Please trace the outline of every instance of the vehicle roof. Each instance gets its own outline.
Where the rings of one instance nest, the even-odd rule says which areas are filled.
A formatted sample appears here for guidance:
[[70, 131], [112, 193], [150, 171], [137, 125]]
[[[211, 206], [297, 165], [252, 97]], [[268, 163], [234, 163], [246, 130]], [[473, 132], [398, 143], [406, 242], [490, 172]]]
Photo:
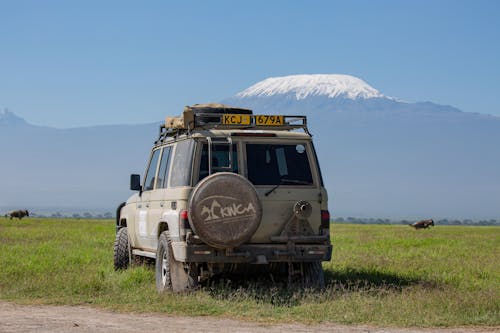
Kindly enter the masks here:
[[238, 136], [232, 136], [237, 133], [258, 134], [260, 133], [273, 134], [273, 137], [253, 137], [249, 136], [247, 137], [243, 136], [239, 137], [246, 140], [266, 140], [271, 141], [277, 139], [285, 139], [296, 140], [311, 141], [312, 139], [310, 135], [302, 132], [292, 131], [286, 131], [278, 130], [274, 131], [270, 130], [239, 130], [235, 129], [227, 130], [222, 130], [207, 129], [203, 130], [195, 130], [191, 132], [168, 138], [161, 142], [156, 142], [154, 146], [158, 146], [188, 139], [197, 139], [209, 137], [227, 137], [231, 136], [234, 138], [238, 138]]
[[205, 130], [192, 131], [192, 137], [198, 138], [199, 137], [208, 137], [206, 136], [215, 137], [225, 136], [224, 137], [230, 136], [235, 133], [239, 133], [243, 134], [248, 133], [254, 134], [264, 133], [269, 134], [273, 134], [273, 137], [266, 137], [267, 139], [278, 138], [303, 139], [307, 139], [310, 140], [311, 136], [303, 132], [295, 131], [271, 130], [255, 130], [233, 129], [226, 129], [222, 130], [218, 129], [205, 129]]

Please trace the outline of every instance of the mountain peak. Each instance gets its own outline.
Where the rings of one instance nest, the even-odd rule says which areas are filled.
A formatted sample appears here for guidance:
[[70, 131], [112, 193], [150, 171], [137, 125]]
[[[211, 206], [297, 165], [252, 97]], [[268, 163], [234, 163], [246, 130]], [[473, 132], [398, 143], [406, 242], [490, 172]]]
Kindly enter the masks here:
[[247, 97], [268, 97], [276, 95], [291, 95], [297, 100], [301, 100], [311, 96], [324, 96], [330, 98], [362, 99], [379, 98], [388, 98], [374, 88], [369, 85], [364, 81], [354, 76], [337, 74], [304, 74], [302, 75], [294, 75], [279, 77], [271, 77], [255, 84], [235, 96], [240, 98]]
[[13, 126], [19, 125], [23, 125], [27, 124], [25, 120], [12, 112], [8, 111], [8, 109], [3, 110], [5, 111], [0, 111], [0, 125]]

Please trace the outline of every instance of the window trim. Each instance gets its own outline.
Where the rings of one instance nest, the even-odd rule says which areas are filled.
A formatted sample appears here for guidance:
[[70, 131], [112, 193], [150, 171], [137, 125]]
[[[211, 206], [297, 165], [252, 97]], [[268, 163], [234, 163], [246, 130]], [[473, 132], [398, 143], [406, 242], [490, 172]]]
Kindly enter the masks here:
[[[208, 145], [208, 141], [206, 138], [202, 138], [196, 141], [195, 153], [195, 157], [193, 160], [192, 183], [192, 186], [195, 186], [199, 182], [201, 161], [203, 148], [203, 145]], [[241, 142], [243, 141], [237, 140], [232, 140], [232, 144], [236, 149], [237, 160], [238, 170], [237, 174], [244, 176], [242, 169], [242, 163], [245, 161], [242, 157], [242, 149]], [[233, 163], [235, 162], [233, 159]]]

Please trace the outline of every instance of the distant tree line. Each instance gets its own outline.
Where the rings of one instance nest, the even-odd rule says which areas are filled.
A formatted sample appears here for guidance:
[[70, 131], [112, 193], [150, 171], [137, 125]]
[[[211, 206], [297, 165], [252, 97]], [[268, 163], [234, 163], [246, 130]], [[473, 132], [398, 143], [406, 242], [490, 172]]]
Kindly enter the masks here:
[[[401, 224], [406, 225], [416, 222], [417, 220], [398, 219], [378, 218], [340, 217], [333, 217], [331, 222], [350, 224], [392, 224], [397, 225]], [[86, 219], [114, 219], [115, 215], [111, 212], [99, 213], [83, 212], [85, 213], [63, 213], [59, 212], [51, 213], [42, 213], [30, 212], [30, 217], [49, 218], [63, 218]], [[483, 219], [479, 220], [465, 219], [462, 220], [458, 219], [445, 219], [434, 220], [436, 225], [464, 225], [477, 226], [500, 225], [500, 219]]]
[[59, 212], [51, 213], [31, 213], [30, 211], [30, 216], [34, 217], [43, 218], [63, 218], [86, 219], [112, 219], [115, 217], [113, 213], [109, 212], [103, 213], [94, 213], [86, 212], [79, 214], [81, 213], [63, 213]]
[[[400, 220], [396, 220], [377, 218], [369, 218], [347, 217], [346, 218], [340, 217], [335, 217], [331, 220], [336, 223], [357, 224], [405, 224], [403, 225], [412, 224], [418, 220], [408, 220], [404, 219]], [[496, 225], [500, 225], [500, 219], [484, 219], [480, 220], [464, 219], [463, 220], [457, 219], [446, 219], [442, 219], [434, 220], [436, 225], [462, 225], [479, 226]]]

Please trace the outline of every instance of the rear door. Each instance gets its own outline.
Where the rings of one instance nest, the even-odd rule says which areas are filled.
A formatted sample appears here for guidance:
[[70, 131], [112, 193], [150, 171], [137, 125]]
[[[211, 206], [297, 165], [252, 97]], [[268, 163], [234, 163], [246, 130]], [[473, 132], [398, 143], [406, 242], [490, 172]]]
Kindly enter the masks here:
[[263, 216], [260, 226], [251, 241], [261, 243], [269, 242], [271, 236], [279, 236], [287, 224], [293, 217], [293, 206], [300, 201], [308, 201], [312, 207], [312, 213], [308, 219], [308, 223], [313, 234], [318, 234], [321, 220], [321, 182], [315, 163], [314, 152], [309, 142], [288, 141], [283, 140], [270, 143], [264, 142], [246, 142], [245, 146], [246, 162], [245, 172], [248, 179], [256, 188], [263, 207]]
[[149, 250], [155, 252], [157, 248], [158, 226], [163, 214], [168, 208], [165, 198], [165, 194], [167, 187], [169, 176], [169, 171], [171, 158], [172, 146], [166, 146], [162, 148], [161, 155], [158, 165], [154, 187], [149, 193], [149, 203], [147, 216], [146, 235], [144, 239], [145, 243], [144, 248]]

